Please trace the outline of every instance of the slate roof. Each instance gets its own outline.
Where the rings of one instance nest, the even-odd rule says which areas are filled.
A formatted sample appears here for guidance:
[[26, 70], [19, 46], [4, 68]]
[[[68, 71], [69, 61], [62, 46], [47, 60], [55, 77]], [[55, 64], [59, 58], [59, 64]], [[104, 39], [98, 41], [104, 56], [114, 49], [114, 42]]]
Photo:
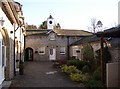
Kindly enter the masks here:
[[65, 35], [70, 36], [87, 36], [92, 35], [92, 33], [82, 30], [69, 29], [61, 29], [57, 30], [54, 30], [58, 35], [62, 35], [67, 36]]
[[74, 46], [82, 44], [89, 43], [93, 42], [100, 41], [100, 37], [98, 37], [95, 35], [90, 35], [92, 36], [84, 37], [81, 39], [71, 44], [70, 46]]
[[111, 43], [112, 47], [119, 47], [120, 49], [120, 24], [119, 26], [110, 28], [103, 31], [104, 32], [99, 32], [95, 34], [99, 37], [102, 35], [105, 37], [110, 37], [111, 39], [109, 42]]
[[[86, 36], [93, 35], [91, 34], [93, 33], [82, 30], [66, 29], [56, 29], [52, 31], [55, 32], [57, 35], [68, 36]], [[27, 36], [30, 35], [41, 35], [46, 34], [50, 32], [51, 32], [51, 30], [47, 29], [48, 30], [26, 30], [26, 34]]]
[[101, 36], [102, 33], [104, 37], [120, 37], [120, 24], [119, 26], [110, 28], [105, 30], [103, 32], [99, 32], [95, 34], [98, 36]]

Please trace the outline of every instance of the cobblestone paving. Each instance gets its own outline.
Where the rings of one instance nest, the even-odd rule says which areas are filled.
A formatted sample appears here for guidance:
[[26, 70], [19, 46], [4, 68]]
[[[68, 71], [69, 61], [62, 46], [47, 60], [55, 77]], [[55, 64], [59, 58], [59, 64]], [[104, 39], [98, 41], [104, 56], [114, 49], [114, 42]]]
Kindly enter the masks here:
[[18, 75], [12, 80], [12, 84], [11, 84], [10, 88], [17, 87], [83, 87], [83, 85], [77, 83], [70, 80], [69, 77], [62, 73], [59, 68], [55, 68], [52, 66], [52, 62], [40, 62], [34, 61], [32, 62], [28, 62], [24, 63], [24, 75]]

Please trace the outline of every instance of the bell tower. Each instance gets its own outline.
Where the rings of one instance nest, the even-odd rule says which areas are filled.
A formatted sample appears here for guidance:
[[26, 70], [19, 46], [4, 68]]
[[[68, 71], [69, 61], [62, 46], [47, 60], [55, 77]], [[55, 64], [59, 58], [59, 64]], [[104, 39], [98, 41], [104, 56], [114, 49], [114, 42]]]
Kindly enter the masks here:
[[47, 19], [47, 29], [51, 29], [52, 30], [53, 29], [55, 24], [54, 19], [51, 14]]

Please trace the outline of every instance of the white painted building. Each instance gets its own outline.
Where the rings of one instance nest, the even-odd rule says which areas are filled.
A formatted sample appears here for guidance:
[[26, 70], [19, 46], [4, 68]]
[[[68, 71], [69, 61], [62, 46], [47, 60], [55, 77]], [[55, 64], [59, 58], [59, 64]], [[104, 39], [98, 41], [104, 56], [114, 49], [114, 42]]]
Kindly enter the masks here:
[[[23, 59], [24, 56], [22, 55], [24, 50], [24, 29], [23, 24], [24, 26], [24, 20], [22, 10], [22, 5], [20, 3], [16, 2], [15, 2], [12, 0], [10, 0], [10, 3], [9, 0], [4, 0], [4, 2], [0, 0], [0, 86], [4, 80], [11, 80], [14, 76], [16, 72], [18, 64], [17, 66], [17, 64], [16, 60], [21, 60], [25, 61]], [[19, 61], [18, 62], [19, 65]]]
[[[6, 34], [4, 34], [4, 32], [7, 32], [9, 37], [11, 38], [9, 39], [13, 39], [13, 37], [10, 33], [10, 31], [13, 31], [13, 26], [9, 20], [6, 15], [1, 8], [0, 6], [0, 21], [1, 19], [0, 26], [0, 85], [2, 83], [5, 78], [5, 74], [6, 60], [6, 45], [4, 41], [5, 38], [4, 38]], [[11, 58], [13, 54], [11, 53], [13, 52], [10, 52]], [[1, 22], [4, 21], [3, 23]], [[2, 33], [3, 32], [3, 35]]]
[[6, 46], [4, 44], [2, 34], [0, 32], [0, 84], [4, 81], [5, 77], [5, 73], [4, 72], [6, 64]]

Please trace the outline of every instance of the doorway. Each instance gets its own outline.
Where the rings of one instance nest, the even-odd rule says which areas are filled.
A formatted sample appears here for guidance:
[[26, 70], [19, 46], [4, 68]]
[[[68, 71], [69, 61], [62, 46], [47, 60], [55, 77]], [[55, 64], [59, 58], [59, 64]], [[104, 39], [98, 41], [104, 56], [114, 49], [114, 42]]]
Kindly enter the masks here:
[[25, 55], [25, 60], [28, 61], [33, 61], [33, 49], [31, 48], [26, 48]]
[[56, 60], [56, 49], [54, 48], [50, 48], [49, 51], [49, 59], [52, 60]]

